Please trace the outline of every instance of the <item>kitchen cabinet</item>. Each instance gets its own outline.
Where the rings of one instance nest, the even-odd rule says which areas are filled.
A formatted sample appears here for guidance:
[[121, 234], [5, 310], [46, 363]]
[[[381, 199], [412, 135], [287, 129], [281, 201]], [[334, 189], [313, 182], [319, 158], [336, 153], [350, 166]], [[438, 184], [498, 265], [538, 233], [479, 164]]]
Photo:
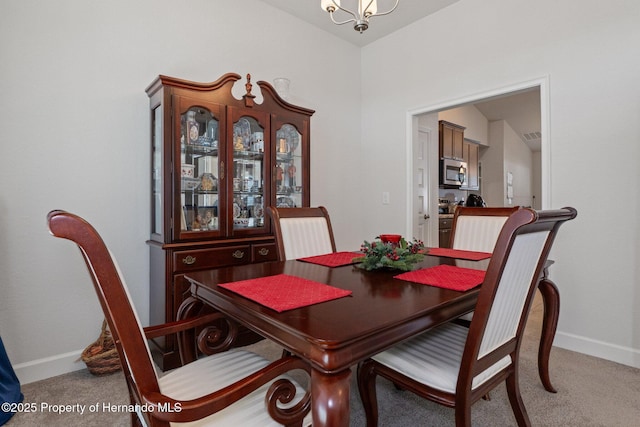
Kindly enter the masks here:
[[439, 247], [444, 248], [451, 248], [451, 235], [452, 229], [453, 215], [451, 214], [449, 215], [441, 215], [439, 218]]
[[479, 190], [479, 144], [469, 139], [464, 139], [463, 150], [463, 161], [467, 163], [467, 174], [465, 183], [459, 188], [467, 190]]
[[[146, 90], [150, 100], [151, 134], [151, 235], [148, 242], [150, 246], [150, 322], [154, 324], [174, 321], [181, 303], [191, 294], [184, 274], [192, 271], [275, 260], [277, 252], [269, 218], [265, 218], [265, 208], [269, 206], [296, 207], [309, 206], [309, 152], [310, 118], [315, 111], [285, 102], [268, 82], [257, 82], [262, 95], [262, 103], [256, 103], [250, 74], [244, 85], [246, 93], [239, 99], [232, 95], [232, 87], [242, 76], [229, 72], [212, 83], [198, 83], [166, 76], [157, 77]], [[154, 358], [163, 370], [177, 366], [179, 358], [175, 341], [153, 341]], [[247, 330], [242, 330], [239, 343], [244, 344], [260, 339]]]
[[463, 160], [464, 152], [464, 133], [465, 127], [449, 122], [440, 119], [439, 124], [439, 135], [440, 157], [443, 158], [449, 158], [459, 160]]

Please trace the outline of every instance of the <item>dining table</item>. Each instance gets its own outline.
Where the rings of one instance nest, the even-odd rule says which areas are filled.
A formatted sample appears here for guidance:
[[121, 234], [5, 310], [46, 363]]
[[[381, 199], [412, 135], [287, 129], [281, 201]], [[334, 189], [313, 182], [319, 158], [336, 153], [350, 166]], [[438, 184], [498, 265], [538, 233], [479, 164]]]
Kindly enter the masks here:
[[[178, 318], [186, 318], [206, 306], [222, 312], [229, 318], [281, 346], [284, 350], [305, 360], [311, 367], [310, 382], [313, 426], [348, 426], [351, 368], [359, 362], [418, 334], [473, 311], [482, 285], [463, 291], [409, 281], [398, 277], [401, 272], [387, 269], [367, 271], [351, 263], [340, 265], [322, 264], [300, 260], [268, 262], [189, 272], [184, 276], [190, 283], [191, 295], [182, 304], [178, 313]], [[265, 278], [293, 278], [327, 286], [342, 293], [325, 301], [297, 307], [269, 307], [255, 298], [241, 295], [235, 284], [241, 285]], [[547, 391], [556, 392], [549, 379], [548, 362], [559, 313], [559, 295], [557, 287], [547, 276], [548, 261], [538, 285], [543, 299], [544, 311], [541, 340], [538, 355], [538, 366], [541, 380]], [[449, 266], [477, 270], [485, 270], [490, 259], [473, 260], [427, 254], [416, 268], [421, 270], [441, 266]], [[289, 292], [287, 287], [281, 293]]]

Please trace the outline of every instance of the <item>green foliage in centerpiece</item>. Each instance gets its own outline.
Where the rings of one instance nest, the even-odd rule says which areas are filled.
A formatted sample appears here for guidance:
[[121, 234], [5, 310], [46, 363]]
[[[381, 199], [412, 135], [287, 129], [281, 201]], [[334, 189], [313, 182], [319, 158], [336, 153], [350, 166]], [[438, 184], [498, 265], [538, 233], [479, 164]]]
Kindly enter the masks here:
[[425, 248], [423, 242], [415, 239], [411, 242], [407, 242], [405, 239], [398, 235], [381, 235], [371, 242], [366, 241], [362, 244], [360, 249], [364, 255], [353, 260], [358, 262], [357, 267], [362, 268], [369, 271], [384, 268], [395, 269], [405, 271], [411, 271], [415, 264], [423, 260], [424, 256], [420, 251]]

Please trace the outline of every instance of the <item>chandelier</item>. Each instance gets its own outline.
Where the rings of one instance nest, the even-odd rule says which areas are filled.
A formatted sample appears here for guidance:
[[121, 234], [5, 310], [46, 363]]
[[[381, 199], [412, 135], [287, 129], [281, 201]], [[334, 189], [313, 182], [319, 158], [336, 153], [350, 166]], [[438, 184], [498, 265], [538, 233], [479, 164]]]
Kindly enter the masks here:
[[[386, 15], [394, 11], [398, 5], [399, 0], [395, 0], [394, 6], [389, 10], [385, 12], [378, 13], [377, 4], [377, 0], [357, 0], [358, 5], [358, 9], [357, 13], [341, 6], [340, 0], [321, 0], [321, 5], [322, 9], [328, 12], [334, 24], [340, 25], [352, 22], [354, 23], [354, 29], [361, 33], [369, 27], [369, 18], [376, 16]], [[334, 14], [338, 9], [349, 14], [353, 17], [343, 21], [335, 21]]]

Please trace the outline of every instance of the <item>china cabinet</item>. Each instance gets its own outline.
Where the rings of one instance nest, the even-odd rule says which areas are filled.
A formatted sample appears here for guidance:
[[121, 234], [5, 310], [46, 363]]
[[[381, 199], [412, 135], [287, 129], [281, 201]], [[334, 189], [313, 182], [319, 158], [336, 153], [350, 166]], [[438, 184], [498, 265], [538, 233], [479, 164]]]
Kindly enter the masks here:
[[[183, 276], [184, 272], [234, 265], [277, 260], [277, 252], [269, 218], [265, 218], [265, 207], [270, 205], [284, 207], [309, 206], [309, 144], [310, 120], [313, 110], [293, 105], [282, 99], [268, 82], [257, 81], [262, 99], [252, 93], [254, 87], [248, 74], [243, 88], [240, 74], [229, 73], [210, 83], [199, 83], [160, 75], [146, 90], [150, 100], [151, 125], [151, 196], [150, 277], [150, 324], [174, 321], [180, 305], [189, 295], [189, 287]], [[157, 363], [164, 369], [174, 367], [179, 359], [176, 342], [153, 342], [153, 352]], [[246, 329], [241, 334], [241, 343], [257, 339]], [[237, 97], [233, 94], [239, 87], [244, 95]]]

